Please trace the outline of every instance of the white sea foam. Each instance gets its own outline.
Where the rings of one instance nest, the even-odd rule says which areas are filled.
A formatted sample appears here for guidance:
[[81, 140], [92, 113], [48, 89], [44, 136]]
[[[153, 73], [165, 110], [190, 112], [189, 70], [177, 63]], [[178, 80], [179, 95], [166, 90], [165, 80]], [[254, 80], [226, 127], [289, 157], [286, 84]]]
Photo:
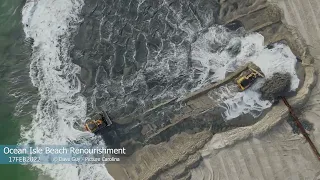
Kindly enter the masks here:
[[[215, 73], [209, 80], [212, 82], [224, 79], [226, 75], [226, 73], [234, 71], [241, 66], [249, 62], [253, 62], [260, 67], [266, 78], [270, 77], [277, 72], [283, 73], [288, 72], [291, 76], [291, 91], [298, 89], [299, 81], [295, 70], [296, 58], [287, 45], [280, 44], [276, 44], [273, 49], [265, 49], [263, 36], [257, 33], [249, 34], [243, 37], [235, 36], [230, 33], [226, 32], [224, 28], [218, 27], [211, 27], [208, 32], [199, 37], [197, 41], [192, 46], [192, 60], [199, 63], [202, 73], [199, 79], [203, 82], [208, 81], [208, 78], [210, 70], [214, 71]], [[231, 87], [225, 86], [223, 93], [220, 94], [220, 99], [222, 102], [222, 106], [226, 109], [223, 115], [227, 121], [240, 115], [249, 113], [254, 117], [258, 117], [263, 110], [271, 106], [271, 102], [260, 99], [260, 93], [257, 91], [261, 86], [265, 79], [259, 79], [254, 85], [244, 92], [239, 92], [229, 89]], [[225, 50], [216, 52], [212, 52], [211, 44], [228, 44], [226, 49], [233, 46], [241, 45], [239, 54], [233, 56]], [[200, 83], [198, 89], [204, 84]]]
[[[76, 141], [83, 143], [89, 144], [88, 139], [91, 135], [74, 128], [75, 123], [80, 120], [85, 120], [86, 116], [86, 99], [79, 94], [81, 86], [76, 74], [80, 72], [80, 67], [73, 64], [68, 54], [68, 48], [70, 48], [69, 39], [71, 31], [75, 29], [77, 24], [80, 20], [78, 16], [84, 3], [83, 0], [71, 0], [67, 1], [63, 0], [30, 0], [26, 2], [22, 12], [23, 18], [24, 30], [27, 38], [34, 38], [33, 53], [30, 68], [30, 75], [33, 85], [38, 88], [40, 99], [36, 109], [36, 114], [34, 114], [31, 127], [23, 127], [21, 134], [22, 138], [21, 143], [30, 143], [50, 145], [72, 144]], [[34, 165], [45, 173], [55, 179], [68, 179], [72, 180], [85, 179], [113, 179], [108, 173], [104, 165]]]

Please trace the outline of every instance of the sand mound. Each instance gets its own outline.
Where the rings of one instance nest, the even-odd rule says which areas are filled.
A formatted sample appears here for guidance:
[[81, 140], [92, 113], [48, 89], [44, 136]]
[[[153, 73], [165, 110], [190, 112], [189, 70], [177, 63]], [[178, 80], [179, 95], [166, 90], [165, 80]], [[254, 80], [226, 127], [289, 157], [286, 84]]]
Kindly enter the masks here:
[[280, 73], [275, 73], [272, 77], [266, 80], [266, 81], [260, 89], [262, 96], [260, 96], [264, 99], [269, 100], [273, 100], [280, 96], [284, 95], [286, 93], [290, 90], [291, 81], [291, 77], [289, 73], [282, 74]]

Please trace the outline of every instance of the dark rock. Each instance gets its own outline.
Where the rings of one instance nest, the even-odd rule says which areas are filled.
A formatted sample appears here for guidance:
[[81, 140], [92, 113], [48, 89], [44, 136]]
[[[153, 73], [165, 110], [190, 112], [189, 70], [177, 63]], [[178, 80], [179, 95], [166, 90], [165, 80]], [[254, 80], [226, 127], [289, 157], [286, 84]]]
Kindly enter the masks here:
[[267, 100], [272, 100], [276, 99], [280, 96], [282, 96], [290, 90], [291, 80], [291, 75], [288, 73], [283, 74], [279, 73], [275, 73], [272, 77], [266, 80], [266, 81], [260, 89], [261, 94], [262, 94], [261, 98]]

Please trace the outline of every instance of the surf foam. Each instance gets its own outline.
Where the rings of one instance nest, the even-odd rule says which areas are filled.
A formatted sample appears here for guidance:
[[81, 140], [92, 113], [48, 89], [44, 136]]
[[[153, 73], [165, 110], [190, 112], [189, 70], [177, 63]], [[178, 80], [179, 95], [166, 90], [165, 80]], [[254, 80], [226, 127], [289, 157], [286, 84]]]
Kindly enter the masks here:
[[[241, 35], [227, 32], [225, 28], [217, 26], [215, 27], [209, 28], [208, 32], [200, 36], [196, 42], [192, 46], [192, 60], [201, 66], [202, 73], [199, 79], [202, 83], [199, 84], [196, 89], [200, 89], [205, 81], [213, 82], [224, 79], [227, 73], [233, 71], [249, 62], [253, 62], [260, 67], [266, 78], [270, 77], [277, 72], [283, 73], [288, 72], [291, 76], [291, 92], [297, 89], [299, 84], [299, 80], [295, 71], [296, 59], [295, 55], [291, 51], [289, 47], [283, 44], [275, 44], [274, 48], [269, 49], [264, 46], [264, 37], [257, 33], [248, 34], [241, 37]], [[254, 117], [258, 117], [264, 109], [268, 108], [272, 105], [270, 101], [261, 100], [258, 90], [265, 80], [260, 78], [254, 85], [244, 92], [237, 92], [232, 88], [224, 85], [224, 92], [220, 94], [220, 99], [222, 102], [221, 106], [225, 108], [223, 115], [227, 121], [239, 116], [242, 114], [250, 114]], [[223, 46], [221, 51], [212, 52], [212, 45], [219, 44]], [[232, 50], [233, 47], [235, 51], [240, 50], [234, 54], [230, 53], [230, 49]], [[212, 77], [209, 73], [211, 70], [215, 73]]]
[[[86, 117], [86, 99], [80, 95], [80, 83], [76, 75], [80, 72], [80, 68], [71, 62], [68, 52], [70, 46], [69, 39], [72, 31], [76, 29], [77, 25], [81, 20], [78, 16], [84, 3], [83, 0], [69, 0], [71, 1], [57, 0], [53, 1], [47, 0], [28, 0], [22, 11], [23, 16], [22, 21], [27, 38], [34, 38], [33, 53], [31, 60], [30, 71], [31, 82], [38, 88], [40, 98], [30, 127], [23, 127], [21, 133], [21, 144], [30, 143], [41, 145], [62, 145], [79, 143], [90, 144], [88, 138], [92, 138], [90, 134], [78, 130], [73, 127], [77, 121], [82, 120], [84, 121]], [[54, 179], [68, 179], [72, 180], [85, 179], [113, 179], [108, 173], [104, 165], [40, 165], [35, 166]]]

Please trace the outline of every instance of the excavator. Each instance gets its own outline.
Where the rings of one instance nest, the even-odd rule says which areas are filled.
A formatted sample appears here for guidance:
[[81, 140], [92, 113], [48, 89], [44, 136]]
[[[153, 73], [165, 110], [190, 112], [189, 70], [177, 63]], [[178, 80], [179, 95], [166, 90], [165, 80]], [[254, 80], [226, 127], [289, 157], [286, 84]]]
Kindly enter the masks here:
[[90, 119], [86, 121], [85, 125], [85, 129], [88, 131], [97, 135], [97, 134], [101, 134], [102, 131], [106, 129], [112, 125], [112, 122], [109, 117], [105, 112], [100, 112], [98, 113]]
[[264, 77], [264, 74], [253, 68], [249, 66], [247, 71], [243, 71], [238, 78], [235, 79], [235, 81], [238, 86], [241, 92], [242, 91], [243, 91], [250, 87], [256, 80], [256, 79], [260, 77]]
[[117, 123], [113, 122], [105, 111], [100, 111], [102, 112], [99, 112], [90, 119], [86, 121], [84, 126], [86, 130], [96, 135], [97, 135], [101, 136], [107, 146], [113, 148], [119, 148], [120, 146], [120, 139], [119, 134], [117, 130]]

